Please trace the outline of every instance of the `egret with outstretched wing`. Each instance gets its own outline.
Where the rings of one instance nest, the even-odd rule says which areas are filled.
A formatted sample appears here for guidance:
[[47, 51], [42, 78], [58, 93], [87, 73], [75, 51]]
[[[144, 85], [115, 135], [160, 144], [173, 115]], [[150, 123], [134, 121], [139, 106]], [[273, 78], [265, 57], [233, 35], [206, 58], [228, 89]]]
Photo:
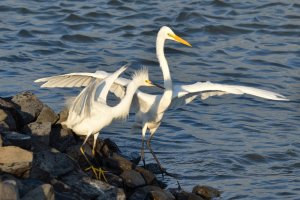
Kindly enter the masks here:
[[[92, 151], [93, 155], [95, 155], [96, 140], [101, 130], [102, 129], [110, 124], [115, 119], [120, 118], [124, 118], [128, 115], [133, 97], [137, 89], [141, 86], [154, 86], [148, 79], [148, 70], [145, 68], [136, 72], [133, 76], [132, 80], [128, 82], [125, 95], [119, 103], [115, 106], [111, 106], [107, 105], [107, 97], [109, 90], [120, 74], [125, 71], [127, 67], [123, 66], [120, 69], [106, 77], [102, 80], [94, 77], [89, 77], [90, 81], [70, 105], [68, 118], [62, 124], [73, 130], [78, 135], [87, 136], [80, 148], [82, 153], [91, 166], [91, 168], [95, 174], [96, 178], [100, 178], [102, 174], [105, 180], [104, 171], [101, 169], [96, 169], [87, 158], [84, 152], [83, 147], [86, 142], [91, 135], [94, 135], [94, 139]], [[98, 176], [98, 170], [100, 175]]]
[[[199, 95], [203, 99], [216, 95], [231, 94], [247, 94], [267, 99], [274, 100], [285, 101], [289, 99], [277, 93], [245, 86], [217, 84], [209, 82], [199, 82], [189, 85], [173, 85], [167, 61], [164, 54], [164, 44], [166, 40], [173, 40], [189, 46], [191, 46], [188, 42], [179, 37], [168, 27], [164, 26], [158, 32], [156, 43], [156, 51], [158, 60], [163, 74], [165, 90], [163, 94], [159, 95], [148, 94], [137, 90], [136, 94], [131, 105], [136, 114], [135, 122], [136, 121], [135, 127], [141, 127], [142, 131], [142, 142], [141, 157], [144, 162], [144, 139], [148, 128], [151, 137], [147, 140], [147, 145], [149, 149], [162, 171], [164, 171], [160, 163], [151, 148], [151, 140], [158, 127], [160, 126], [164, 113], [170, 106], [174, 107], [189, 103]], [[40, 87], [79, 87], [88, 83], [92, 77], [102, 79], [109, 75], [109, 73], [102, 71], [98, 71], [95, 73], [75, 73], [39, 79], [35, 82], [46, 82]], [[122, 98], [124, 94], [124, 89], [130, 81], [127, 79], [117, 78], [110, 90], [118, 97]]]

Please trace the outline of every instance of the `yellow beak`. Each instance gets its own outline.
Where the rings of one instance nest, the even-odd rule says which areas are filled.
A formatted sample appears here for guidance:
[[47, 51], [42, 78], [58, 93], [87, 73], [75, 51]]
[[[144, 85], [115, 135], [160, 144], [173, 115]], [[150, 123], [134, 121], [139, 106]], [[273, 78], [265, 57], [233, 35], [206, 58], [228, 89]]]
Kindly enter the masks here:
[[185, 45], [192, 47], [192, 45], [188, 42], [175, 34], [167, 34], [174, 39], [176, 41]]
[[153, 86], [157, 87], [161, 89], [165, 89], [165, 88], [157, 84], [152, 82], [153, 81], [147, 80], [146, 79], [146, 83], [150, 85], [148, 86]]

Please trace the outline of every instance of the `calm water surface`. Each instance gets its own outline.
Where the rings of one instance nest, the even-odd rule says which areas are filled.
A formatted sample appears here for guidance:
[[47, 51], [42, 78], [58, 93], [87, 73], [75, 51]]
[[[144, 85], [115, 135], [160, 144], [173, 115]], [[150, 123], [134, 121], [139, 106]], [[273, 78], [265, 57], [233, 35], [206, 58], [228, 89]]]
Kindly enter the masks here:
[[[195, 184], [207, 184], [223, 191], [223, 199], [300, 199], [300, 193], [300, 83], [300, 2], [296, 1], [263, 0], [239, 1], [186, 1], [182, 0], [164, 1], [122, 1], [118, 0], [104, 1], [43, 1], [1, 0], [0, 8], [0, 96], [9, 96], [25, 90], [31, 90], [56, 111], [63, 109], [65, 98], [79, 94], [77, 89], [41, 89], [33, 81], [38, 78], [72, 72], [93, 72], [97, 70], [113, 71], [129, 61], [131, 64], [130, 73], [144, 65], [150, 67], [150, 76], [154, 81], [162, 83], [162, 76], [155, 55], [155, 41], [157, 32], [161, 26], [167, 25], [194, 46], [190, 48], [173, 42], [167, 42], [166, 53], [174, 82], [186, 83], [209, 80], [214, 82], [252, 86], [274, 91], [285, 95], [292, 101], [288, 102], [269, 101], [248, 96], [225, 96], [212, 98], [204, 101], [197, 100], [192, 103], [177, 110], [171, 110], [166, 113], [165, 118], [153, 141], [153, 145], [161, 162], [170, 171], [181, 175], [180, 180], [185, 189], [190, 190]], [[103, 130], [101, 137], [110, 137], [120, 145], [124, 154], [139, 153], [141, 134], [130, 134], [130, 128], [133, 120], [131, 115], [128, 122], [118, 122]], [[176, 186], [175, 180], [166, 179], [170, 187]], [[151, 156], [148, 152], [146, 156], [148, 163], [154, 162]]]

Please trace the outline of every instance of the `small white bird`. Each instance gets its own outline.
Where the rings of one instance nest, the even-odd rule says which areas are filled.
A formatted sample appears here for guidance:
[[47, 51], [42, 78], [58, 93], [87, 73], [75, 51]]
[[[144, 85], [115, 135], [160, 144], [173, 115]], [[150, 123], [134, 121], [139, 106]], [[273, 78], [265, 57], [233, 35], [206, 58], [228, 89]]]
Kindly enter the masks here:
[[[110, 124], [115, 119], [125, 119], [129, 113], [132, 99], [137, 89], [141, 86], [154, 86], [149, 80], [147, 67], [138, 71], [133, 75], [132, 80], [128, 83], [125, 96], [117, 105], [112, 107], [107, 105], [107, 95], [111, 86], [121, 73], [125, 71], [127, 67], [123, 66], [118, 70], [102, 80], [101, 79], [93, 78], [85, 88], [80, 93], [75, 99], [71, 105], [69, 111], [68, 119], [62, 124], [73, 130], [76, 134], [86, 136], [84, 141], [80, 148], [82, 153], [91, 166], [91, 168], [95, 174], [96, 178], [101, 178], [101, 174], [106, 181], [103, 169], [96, 169], [87, 158], [84, 152], [83, 147], [90, 136], [94, 135], [93, 149], [92, 150], [94, 156], [95, 153], [96, 140], [101, 130], [102, 129]], [[99, 177], [98, 177], [97, 172], [99, 172]]]
[[[282, 95], [265, 90], [250, 87], [234, 85], [217, 84], [209, 82], [198, 82], [188, 85], [183, 85], [177, 84], [173, 85], [167, 61], [164, 54], [164, 44], [166, 40], [171, 40], [179, 42], [188, 46], [192, 46], [189, 43], [178, 36], [168, 27], [164, 26], [158, 32], [156, 43], [156, 51], [158, 60], [163, 74], [165, 92], [160, 95], [154, 95], [145, 93], [137, 90], [136, 94], [133, 99], [131, 106], [134, 110], [136, 114], [135, 122], [137, 123], [133, 126], [142, 128], [142, 141], [141, 158], [144, 162], [144, 139], [148, 128], [151, 137], [147, 140], [147, 145], [154, 158], [160, 167], [162, 172], [165, 172], [153, 151], [151, 147], [151, 140], [154, 134], [160, 125], [165, 111], [169, 108], [175, 108], [182, 105], [187, 104], [199, 96], [203, 99], [205, 99], [211, 96], [230, 94], [246, 94], [272, 100], [287, 101], [288, 99]], [[101, 80], [110, 75], [111, 74], [104, 71], [98, 71], [95, 73], [74, 73], [57, 76], [42, 78], [35, 81], [36, 82], [46, 82], [40, 87], [78, 87], [87, 85], [94, 77]], [[130, 80], [122, 78], [117, 78], [110, 91], [114, 93], [117, 97], [123, 98], [125, 89]]]

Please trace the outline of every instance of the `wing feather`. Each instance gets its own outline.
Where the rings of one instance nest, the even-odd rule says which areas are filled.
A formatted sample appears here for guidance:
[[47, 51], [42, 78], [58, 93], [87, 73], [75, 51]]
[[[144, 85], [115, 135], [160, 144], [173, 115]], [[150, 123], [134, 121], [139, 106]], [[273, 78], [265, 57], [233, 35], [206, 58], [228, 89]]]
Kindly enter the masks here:
[[172, 109], [173, 108], [189, 103], [198, 96], [200, 96], [202, 100], [212, 96], [218, 96], [226, 94], [234, 94], [239, 95], [246, 94], [255, 96], [271, 100], [282, 101], [289, 101], [286, 97], [280, 94], [266, 90], [251, 87], [235, 85], [218, 84], [207, 81], [208, 82], [197, 82], [193, 84], [187, 85], [174, 85], [173, 90], [173, 97], [171, 105]]

